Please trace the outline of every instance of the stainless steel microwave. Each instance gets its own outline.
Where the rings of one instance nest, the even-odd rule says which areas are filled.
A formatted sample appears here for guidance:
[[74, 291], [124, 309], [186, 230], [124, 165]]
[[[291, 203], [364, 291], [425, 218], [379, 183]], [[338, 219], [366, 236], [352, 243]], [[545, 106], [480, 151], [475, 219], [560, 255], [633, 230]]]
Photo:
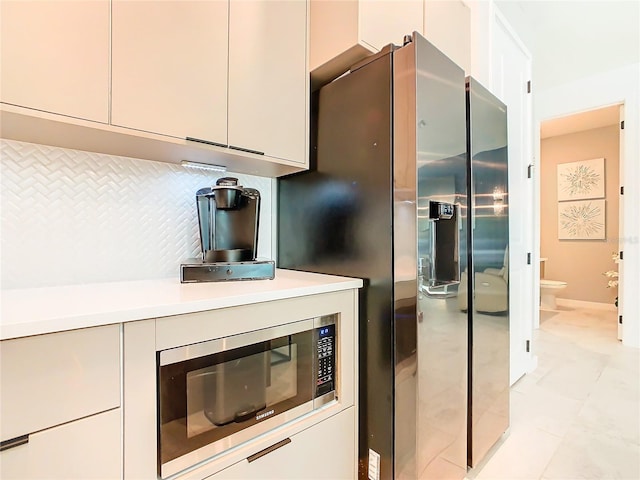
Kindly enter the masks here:
[[166, 478], [212, 457], [337, 399], [336, 390], [336, 375], [338, 315], [334, 314], [290, 323], [270, 328], [161, 351], [157, 353], [158, 409], [158, 473], [161, 478]]

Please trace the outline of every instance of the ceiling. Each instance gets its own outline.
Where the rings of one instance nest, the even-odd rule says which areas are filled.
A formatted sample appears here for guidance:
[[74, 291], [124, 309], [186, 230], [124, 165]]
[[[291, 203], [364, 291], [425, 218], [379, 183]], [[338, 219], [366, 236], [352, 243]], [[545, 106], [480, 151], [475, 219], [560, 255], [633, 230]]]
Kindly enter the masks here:
[[[613, 69], [640, 62], [640, 0], [495, 0], [495, 4], [532, 54], [532, 80], [534, 92], [543, 90]], [[619, 106], [613, 106], [546, 121], [541, 124], [541, 139], [615, 124], [619, 123]]]
[[640, 62], [640, 0], [495, 0], [495, 4], [532, 54], [533, 88], [540, 90], [627, 65]]
[[607, 107], [580, 113], [565, 117], [545, 121], [541, 123], [540, 134], [541, 139], [587, 130], [609, 126], [613, 125], [617, 125], [620, 120], [619, 106], [615, 105]]

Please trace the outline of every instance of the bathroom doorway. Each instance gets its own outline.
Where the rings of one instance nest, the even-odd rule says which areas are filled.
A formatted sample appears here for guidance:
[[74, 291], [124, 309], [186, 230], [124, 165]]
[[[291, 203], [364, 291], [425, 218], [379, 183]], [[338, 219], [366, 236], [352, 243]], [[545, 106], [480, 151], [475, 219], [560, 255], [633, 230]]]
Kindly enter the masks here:
[[540, 322], [550, 319], [559, 311], [587, 309], [612, 312], [603, 316], [612, 323], [611, 331], [620, 338], [617, 326], [618, 274], [617, 256], [620, 250], [619, 242], [621, 227], [620, 181], [621, 149], [621, 105], [613, 105], [545, 121], [540, 124], [540, 206]]

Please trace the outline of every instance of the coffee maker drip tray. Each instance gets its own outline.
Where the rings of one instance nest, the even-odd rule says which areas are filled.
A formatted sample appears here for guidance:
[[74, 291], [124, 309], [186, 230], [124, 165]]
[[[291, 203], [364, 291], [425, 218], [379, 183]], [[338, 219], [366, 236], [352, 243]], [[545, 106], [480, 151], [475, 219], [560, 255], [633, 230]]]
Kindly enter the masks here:
[[216, 262], [206, 263], [199, 259], [189, 259], [184, 263], [180, 265], [180, 283], [212, 282], [225, 281], [275, 279], [275, 264], [273, 260], [263, 259], [258, 258], [257, 260], [234, 262]]

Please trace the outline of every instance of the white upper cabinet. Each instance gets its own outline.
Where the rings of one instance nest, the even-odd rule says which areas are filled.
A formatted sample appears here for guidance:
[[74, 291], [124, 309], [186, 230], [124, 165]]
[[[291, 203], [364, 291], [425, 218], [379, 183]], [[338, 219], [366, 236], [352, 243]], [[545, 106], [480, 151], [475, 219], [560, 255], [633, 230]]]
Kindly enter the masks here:
[[307, 102], [308, 79], [307, 74], [307, 2], [298, 0], [232, 0], [230, 4], [229, 47], [229, 97], [228, 138], [230, 146], [251, 150], [273, 157], [302, 163], [306, 162], [308, 113]]
[[276, 177], [307, 168], [309, 135], [308, 0], [1, 0], [1, 109], [3, 138], [124, 156], [176, 163], [185, 160], [223, 165], [235, 172]]
[[405, 35], [410, 35], [415, 31], [421, 32], [423, 28], [423, 5], [426, 0], [360, 0], [360, 28], [362, 40], [378, 50], [391, 43], [402, 46]]
[[471, 13], [469, 7], [460, 0], [429, 0], [425, 2], [424, 25], [423, 36], [463, 69], [470, 75], [471, 59], [471, 36], [470, 32], [471, 26]]
[[228, 12], [229, 4], [227, 0], [209, 0], [179, 1], [163, 0], [147, 1], [113, 0], [112, 39], [112, 124], [182, 138], [190, 137], [227, 145], [227, 76], [228, 54]]
[[310, 70], [313, 70], [338, 56], [350, 51], [371, 52], [378, 51], [390, 43], [402, 45], [404, 37], [414, 31], [423, 32], [424, 0], [311, 0], [310, 27]]
[[110, 0], [41, 1], [37, 0], [0, 0], [1, 85], [0, 100], [5, 103], [104, 123], [108, 123], [109, 101], [109, 78]]

